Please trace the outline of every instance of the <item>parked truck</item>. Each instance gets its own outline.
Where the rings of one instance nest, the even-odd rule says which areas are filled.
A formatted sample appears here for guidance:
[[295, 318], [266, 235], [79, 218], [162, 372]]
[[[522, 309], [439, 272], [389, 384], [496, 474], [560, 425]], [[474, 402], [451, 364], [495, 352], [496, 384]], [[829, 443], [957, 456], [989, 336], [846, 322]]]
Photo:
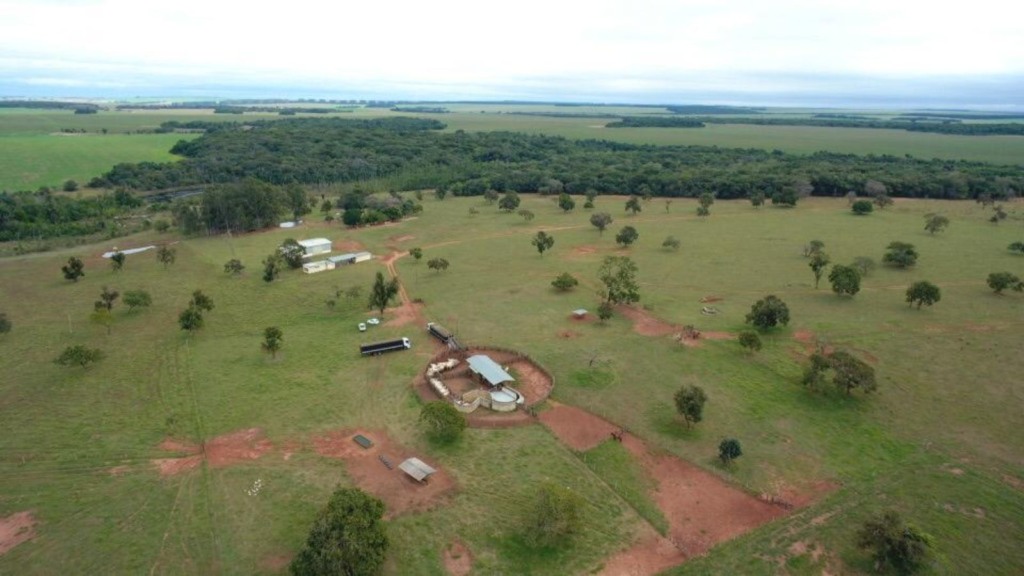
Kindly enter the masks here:
[[386, 352], [403, 350], [411, 348], [411, 341], [406, 337], [397, 339], [368, 344], [364, 344], [360, 346], [360, 353], [365, 356], [374, 355], [378, 355]]
[[455, 338], [454, 334], [439, 324], [433, 322], [427, 323], [427, 331], [432, 335], [451, 348], [457, 350], [461, 347]]

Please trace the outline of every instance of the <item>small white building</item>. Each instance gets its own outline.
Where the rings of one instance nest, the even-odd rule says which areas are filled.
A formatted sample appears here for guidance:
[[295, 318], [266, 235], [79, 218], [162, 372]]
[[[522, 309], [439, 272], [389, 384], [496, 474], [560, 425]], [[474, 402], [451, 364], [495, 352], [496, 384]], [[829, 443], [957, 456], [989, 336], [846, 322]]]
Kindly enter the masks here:
[[312, 238], [314, 239], [299, 240], [298, 243], [304, 250], [304, 257], [308, 257], [316, 255], [330, 253], [332, 250], [332, 241], [326, 238]]
[[372, 253], [364, 251], [362, 252], [350, 253], [342, 254], [328, 258], [328, 260], [338, 266], [368, 261], [372, 259]]
[[304, 263], [302, 267], [304, 273], [311, 274], [335, 269], [334, 263], [327, 260], [321, 260], [317, 261]]

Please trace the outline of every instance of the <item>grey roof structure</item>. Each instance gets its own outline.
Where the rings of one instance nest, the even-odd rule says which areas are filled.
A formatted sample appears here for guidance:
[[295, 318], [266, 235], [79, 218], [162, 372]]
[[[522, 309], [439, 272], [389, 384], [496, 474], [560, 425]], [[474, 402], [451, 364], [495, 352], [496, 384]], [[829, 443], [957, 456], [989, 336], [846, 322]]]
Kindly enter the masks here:
[[467, 361], [472, 372], [480, 375], [492, 386], [496, 386], [505, 382], [513, 382], [516, 380], [504, 370], [501, 366], [486, 355], [476, 355], [469, 357]]
[[410, 457], [404, 461], [399, 466], [400, 469], [416, 480], [420, 482], [424, 481], [427, 477], [436, 472], [436, 470], [419, 459], [414, 457]]

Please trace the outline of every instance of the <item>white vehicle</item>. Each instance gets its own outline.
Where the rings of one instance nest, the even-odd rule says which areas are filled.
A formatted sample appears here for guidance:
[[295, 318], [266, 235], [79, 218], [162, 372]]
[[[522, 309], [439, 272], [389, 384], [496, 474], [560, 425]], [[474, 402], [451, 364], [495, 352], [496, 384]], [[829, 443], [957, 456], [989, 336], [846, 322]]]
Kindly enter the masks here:
[[378, 318], [374, 317], [367, 320], [366, 323], [372, 325], [377, 325], [381, 322]]
[[365, 332], [367, 329], [367, 327], [365, 323], [359, 323], [358, 326], [358, 328], [360, 332]]

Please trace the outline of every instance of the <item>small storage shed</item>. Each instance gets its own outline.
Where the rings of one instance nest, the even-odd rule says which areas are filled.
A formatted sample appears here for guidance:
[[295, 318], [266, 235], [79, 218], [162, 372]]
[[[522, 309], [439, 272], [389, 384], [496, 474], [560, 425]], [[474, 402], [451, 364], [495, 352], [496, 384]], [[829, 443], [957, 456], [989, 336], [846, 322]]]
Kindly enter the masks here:
[[372, 253], [363, 251], [365, 252], [348, 253], [342, 254], [328, 258], [328, 260], [332, 262], [336, 265], [344, 265], [367, 261], [372, 259]]
[[311, 274], [335, 269], [335, 265], [331, 262], [327, 260], [319, 260], [313, 262], [303, 263], [302, 268], [304, 273]]
[[399, 468], [418, 482], [424, 482], [428, 477], [436, 472], [436, 470], [419, 459], [411, 456], [400, 464]]
[[330, 253], [332, 250], [332, 241], [326, 238], [314, 238], [312, 239], [301, 240], [297, 242], [304, 249], [304, 255], [307, 257], [320, 254]]
[[487, 356], [482, 354], [469, 357], [467, 361], [472, 372], [476, 374], [492, 387], [498, 386], [506, 382], [515, 382], [514, 378], [509, 374], [497, 363]]

